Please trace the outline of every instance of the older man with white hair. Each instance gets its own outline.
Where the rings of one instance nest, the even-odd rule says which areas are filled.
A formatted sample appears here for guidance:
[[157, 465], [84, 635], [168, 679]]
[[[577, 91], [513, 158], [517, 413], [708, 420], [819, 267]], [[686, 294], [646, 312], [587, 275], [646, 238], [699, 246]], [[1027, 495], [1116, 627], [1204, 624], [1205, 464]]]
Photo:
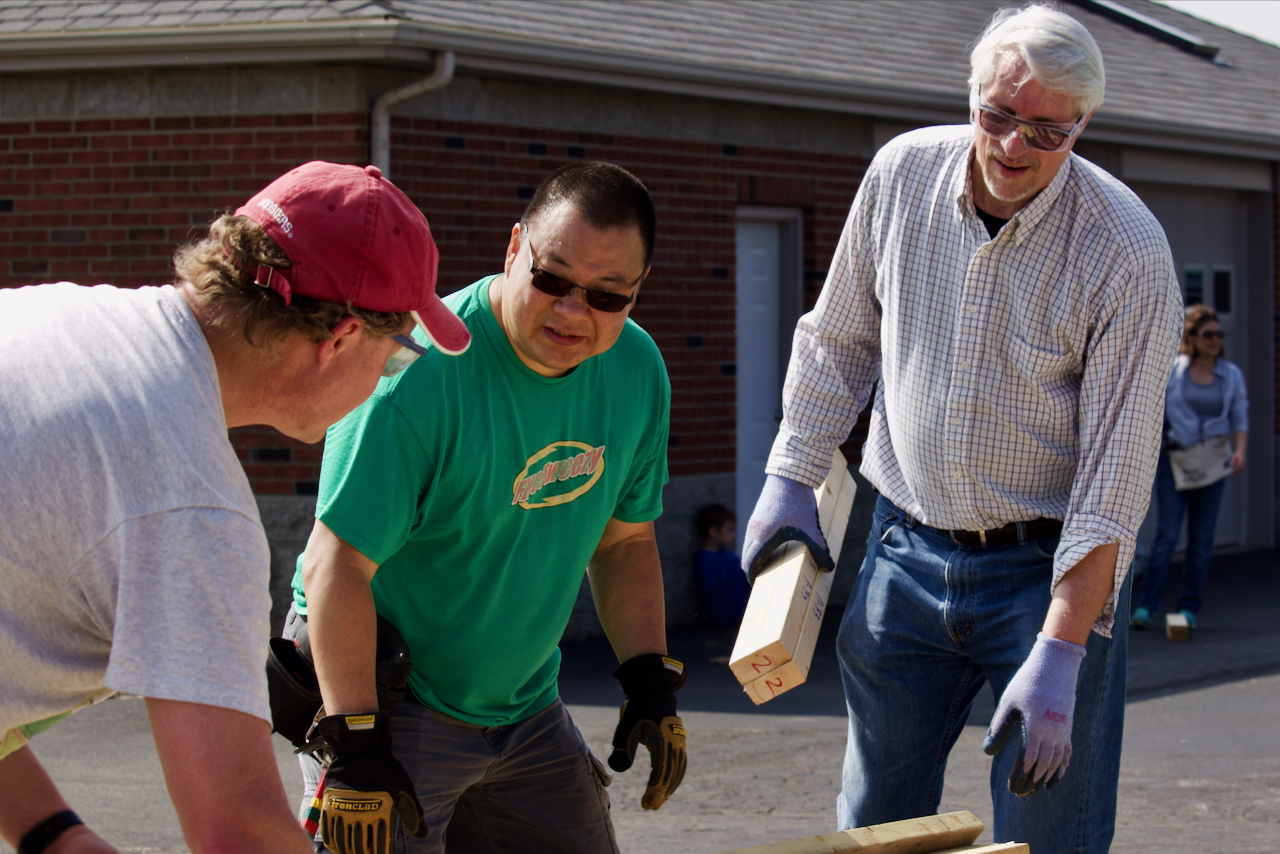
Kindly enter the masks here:
[[831, 456], [876, 388], [862, 472], [880, 492], [863, 566], [839, 630], [838, 653], [851, 719], [838, 815], [842, 829], [933, 813], [940, 803], [946, 760], [984, 683], [990, 679], [999, 702], [984, 747], [996, 756], [991, 777], [996, 839], [1029, 842], [1036, 853], [1107, 851], [1114, 831], [1125, 684], [1125, 633], [1111, 634], [1117, 610], [1127, 616], [1127, 574], [1139, 525], [1147, 510], [1159, 443], [1163, 386], [1178, 343], [1180, 299], [1167, 242], [1158, 221], [1123, 184], [1071, 150], [1104, 95], [1102, 55], [1086, 28], [1064, 13], [1036, 6], [998, 12], [971, 53], [971, 126], [927, 128], [901, 136], [879, 151], [859, 189], [818, 304], [798, 325], [784, 396], [785, 419], [767, 465], [768, 480], [748, 526], [744, 565], [757, 567], [780, 540], [800, 538], [822, 548], [813, 495]]

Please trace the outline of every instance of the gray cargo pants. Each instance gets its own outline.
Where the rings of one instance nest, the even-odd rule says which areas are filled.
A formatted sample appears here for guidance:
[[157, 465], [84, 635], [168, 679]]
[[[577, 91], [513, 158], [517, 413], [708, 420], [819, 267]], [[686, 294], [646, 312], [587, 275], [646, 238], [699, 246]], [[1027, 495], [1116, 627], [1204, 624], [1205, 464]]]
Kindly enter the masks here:
[[[413, 780], [429, 830], [426, 840], [415, 839], [398, 826], [396, 854], [546, 854], [618, 854], [606, 787], [612, 779], [601, 762], [594, 757], [560, 699], [543, 710], [517, 723], [493, 727], [469, 724], [406, 699], [392, 709], [393, 752]], [[305, 787], [298, 817], [306, 818], [320, 773], [320, 765], [309, 756], [299, 756]], [[283, 635], [290, 638], [293, 622], [298, 619], [291, 608]]]

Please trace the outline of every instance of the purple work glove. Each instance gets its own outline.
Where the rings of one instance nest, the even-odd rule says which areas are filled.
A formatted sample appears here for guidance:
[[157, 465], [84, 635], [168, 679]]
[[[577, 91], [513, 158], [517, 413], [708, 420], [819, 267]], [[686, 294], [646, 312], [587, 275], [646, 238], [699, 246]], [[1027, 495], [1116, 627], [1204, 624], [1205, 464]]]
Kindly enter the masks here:
[[820, 528], [814, 489], [791, 479], [769, 474], [746, 529], [742, 559], [749, 581], [753, 582], [777, 547], [788, 541], [799, 541], [807, 547], [818, 567], [825, 571], [833, 571], [835, 565], [829, 554], [827, 544]]
[[983, 746], [989, 756], [999, 752], [1014, 729], [1020, 727], [1017, 755], [1008, 783], [1009, 790], [1020, 797], [1029, 795], [1042, 788], [1053, 789], [1064, 775], [1071, 755], [1071, 737], [1079, 669], [1085, 654], [1085, 647], [1040, 632], [1034, 647], [1003, 693]]

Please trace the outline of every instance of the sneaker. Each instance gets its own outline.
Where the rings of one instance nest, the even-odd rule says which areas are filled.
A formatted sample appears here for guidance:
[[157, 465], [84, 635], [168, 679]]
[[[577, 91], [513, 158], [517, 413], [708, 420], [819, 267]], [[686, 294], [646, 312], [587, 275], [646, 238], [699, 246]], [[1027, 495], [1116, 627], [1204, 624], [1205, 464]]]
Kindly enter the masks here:
[[1149, 627], [1151, 616], [1150, 610], [1144, 607], [1137, 607], [1130, 617], [1129, 624], [1132, 627], [1145, 630]]
[[1180, 613], [1186, 618], [1189, 628], [1193, 630], [1198, 628], [1196, 614], [1188, 610], [1184, 609]]

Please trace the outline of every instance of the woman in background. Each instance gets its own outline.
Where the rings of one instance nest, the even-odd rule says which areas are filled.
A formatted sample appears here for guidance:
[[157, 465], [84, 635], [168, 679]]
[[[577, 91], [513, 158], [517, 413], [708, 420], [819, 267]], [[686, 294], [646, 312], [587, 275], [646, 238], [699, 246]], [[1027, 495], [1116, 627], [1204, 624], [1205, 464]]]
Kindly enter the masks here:
[[1165, 440], [1156, 472], [1157, 532], [1143, 582], [1142, 595], [1129, 623], [1138, 628], [1147, 628], [1153, 613], [1159, 610], [1171, 559], [1185, 515], [1188, 519], [1188, 536], [1181, 594], [1175, 608], [1186, 617], [1190, 628], [1196, 628], [1203, 587], [1207, 578], [1216, 522], [1227, 474], [1238, 475], [1244, 466], [1247, 441], [1247, 395], [1241, 369], [1224, 358], [1223, 336], [1216, 311], [1202, 304], [1188, 308], [1180, 352], [1166, 389]]

